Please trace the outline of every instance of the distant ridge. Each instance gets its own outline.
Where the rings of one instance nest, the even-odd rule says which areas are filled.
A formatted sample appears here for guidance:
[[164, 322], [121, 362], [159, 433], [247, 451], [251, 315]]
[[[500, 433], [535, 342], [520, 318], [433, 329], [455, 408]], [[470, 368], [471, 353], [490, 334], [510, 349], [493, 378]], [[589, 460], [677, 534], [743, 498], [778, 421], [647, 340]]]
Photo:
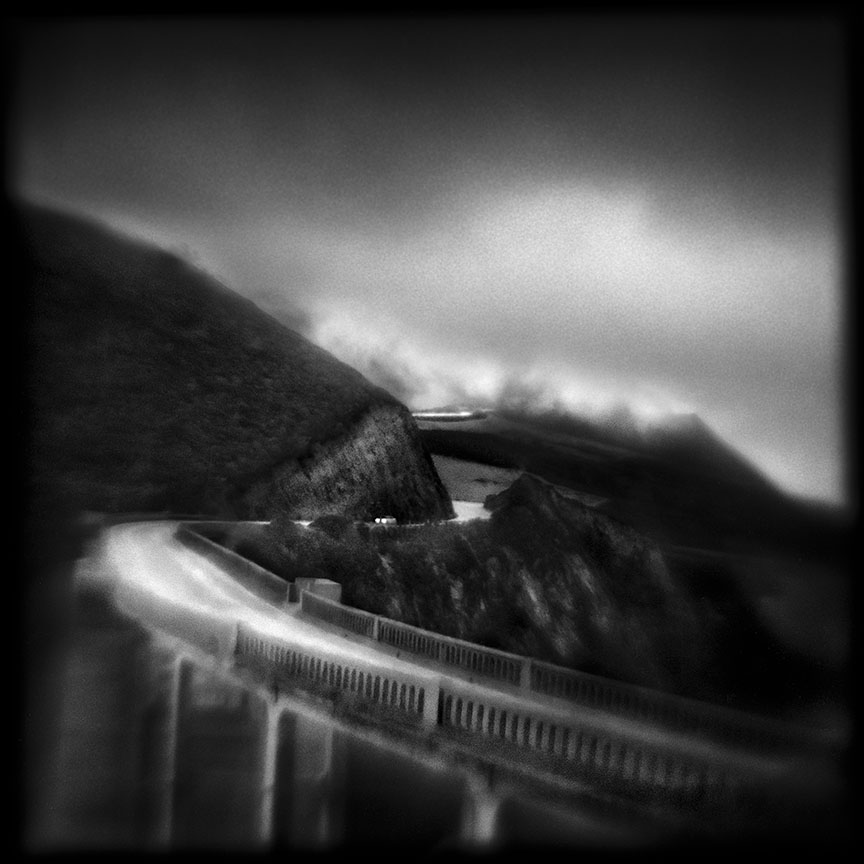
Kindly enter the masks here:
[[541, 411], [499, 406], [481, 418], [446, 424], [419, 418], [426, 446], [435, 454], [531, 473], [557, 485], [606, 499], [603, 510], [665, 545], [694, 547], [734, 552], [788, 551], [819, 556], [836, 554], [845, 541], [846, 521], [840, 510], [798, 500], [782, 492], [765, 475], [715, 433], [696, 413], [673, 416], [667, 423], [640, 428], [628, 414], [607, 420], [587, 418], [562, 411]]

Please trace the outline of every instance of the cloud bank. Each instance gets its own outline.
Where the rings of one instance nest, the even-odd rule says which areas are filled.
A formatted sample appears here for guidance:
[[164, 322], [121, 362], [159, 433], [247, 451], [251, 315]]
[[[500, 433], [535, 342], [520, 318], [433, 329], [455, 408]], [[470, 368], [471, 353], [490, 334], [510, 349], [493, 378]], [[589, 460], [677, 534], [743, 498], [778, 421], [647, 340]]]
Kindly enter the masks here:
[[512, 18], [195, 20], [172, 19], [32, 21], [19, 29], [9, 140], [15, 189], [28, 197], [91, 213], [124, 230], [186, 252], [201, 266], [418, 408], [469, 400], [495, 400], [507, 388], [526, 388], [542, 402], [593, 412], [626, 401], [641, 418], [692, 410], [791, 492], [838, 501], [847, 496], [843, 420], [847, 396], [841, 372], [846, 309], [841, 189], [845, 173], [843, 43], [838, 22], [824, 17], [577, 16]]

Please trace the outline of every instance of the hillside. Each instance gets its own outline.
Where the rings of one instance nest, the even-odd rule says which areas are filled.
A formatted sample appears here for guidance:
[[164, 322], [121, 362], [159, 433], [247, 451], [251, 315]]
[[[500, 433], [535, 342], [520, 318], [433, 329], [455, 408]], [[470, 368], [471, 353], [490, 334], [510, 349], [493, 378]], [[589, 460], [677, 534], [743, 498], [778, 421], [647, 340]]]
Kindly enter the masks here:
[[504, 491], [489, 497], [490, 519], [422, 526], [406, 534], [375, 530], [338, 517], [318, 520], [308, 530], [282, 518], [264, 526], [239, 526], [216, 539], [289, 580], [302, 576], [331, 578], [341, 583], [344, 603], [430, 630], [577, 669], [714, 702], [802, 720], [839, 698], [843, 679], [837, 663], [820, 661], [793, 650], [756, 616], [748, 599], [725, 578], [720, 589], [707, 571], [701, 581], [642, 534], [534, 477], [522, 475]]
[[641, 531], [665, 547], [694, 547], [726, 552], [757, 553], [783, 551], [815, 558], [840, 558], [847, 521], [838, 510], [793, 499], [781, 491], [694, 415], [684, 415], [669, 425], [641, 432], [628, 423], [617, 424], [576, 417], [562, 412], [535, 413], [504, 408], [490, 412], [485, 418], [456, 423], [419, 421], [424, 442], [433, 454], [536, 475], [551, 483], [598, 499], [598, 508]]
[[306, 519], [334, 511], [364, 519], [385, 511], [407, 520], [448, 517], [453, 509], [407, 408], [356, 372], [174, 254], [118, 235], [95, 222], [29, 205], [19, 205], [15, 215], [21, 268], [29, 301], [27, 320], [28, 495], [34, 510], [176, 512], [239, 518], [269, 518], [280, 513]]

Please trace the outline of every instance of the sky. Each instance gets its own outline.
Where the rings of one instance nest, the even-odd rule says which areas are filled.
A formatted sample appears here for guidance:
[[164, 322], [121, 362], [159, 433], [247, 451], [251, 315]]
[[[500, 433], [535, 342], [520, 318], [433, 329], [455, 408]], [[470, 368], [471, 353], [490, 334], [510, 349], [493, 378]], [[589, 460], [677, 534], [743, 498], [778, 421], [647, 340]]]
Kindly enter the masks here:
[[848, 171], [845, 35], [843, 19], [800, 13], [749, 15], [510, 15], [445, 16], [107, 18], [29, 19], [17, 25], [7, 136], [11, 187], [22, 196], [100, 218], [114, 227], [174, 249], [420, 410], [455, 403], [492, 405], [518, 393], [539, 409], [554, 406], [595, 415], [628, 406], [644, 423], [662, 423], [669, 414], [693, 412], [788, 492], [839, 503], [849, 500], [846, 454], [848, 387], [843, 374], [846, 323], [844, 198]]

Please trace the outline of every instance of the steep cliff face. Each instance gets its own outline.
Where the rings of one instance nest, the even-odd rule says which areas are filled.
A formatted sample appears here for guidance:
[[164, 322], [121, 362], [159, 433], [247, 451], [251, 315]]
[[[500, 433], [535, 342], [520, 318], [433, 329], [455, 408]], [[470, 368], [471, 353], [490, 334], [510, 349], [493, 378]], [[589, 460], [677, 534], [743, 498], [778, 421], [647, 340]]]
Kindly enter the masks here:
[[171, 253], [116, 234], [96, 223], [28, 205], [19, 208], [17, 223], [21, 269], [30, 305], [27, 321], [27, 392], [29, 412], [28, 492], [33, 509], [194, 513], [231, 518], [270, 518], [285, 510], [311, 517], [329, 513], [400, 508], [398, 515], [419, 519], [449, 515], [450, 502], [417, 435], [411, 416], [392, 396], [224, 286]]
[[339, 515], [368, 521], [379, 515], [390, 515], [407, 522], [451, 518], [453, 513], [448, 495], [436, 472], [431, 459], [420, 442], [416, 426], [407, 408], [400, 405], [375, 405], [367, 411], [339, 437], [317, 444], [307, 458], [276, 466], [267, 478], [251, 486], [244, 494], [244, 500], [256, 519], [274, 513], [282, 513], [293, 519], [314, 519], [323, 515]]

